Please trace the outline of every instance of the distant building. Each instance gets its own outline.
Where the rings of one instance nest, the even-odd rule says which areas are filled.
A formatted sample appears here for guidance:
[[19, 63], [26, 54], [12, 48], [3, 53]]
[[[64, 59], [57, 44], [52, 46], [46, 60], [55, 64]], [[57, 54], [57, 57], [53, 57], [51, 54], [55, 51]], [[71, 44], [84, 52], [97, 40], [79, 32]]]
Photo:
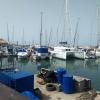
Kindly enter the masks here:
[[0, 45], [7, 45], [9, 43], [3, 39], [0, 38]]

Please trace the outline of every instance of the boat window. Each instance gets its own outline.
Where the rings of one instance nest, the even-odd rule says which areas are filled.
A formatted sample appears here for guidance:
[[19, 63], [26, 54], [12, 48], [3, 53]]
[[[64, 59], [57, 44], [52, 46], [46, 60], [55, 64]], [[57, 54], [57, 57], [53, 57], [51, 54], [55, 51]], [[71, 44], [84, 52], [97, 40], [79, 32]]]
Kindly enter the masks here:
[[35, 54], [36, 54], [36, 52], [32, 52]]
[[70, 51], [70, 49], [66, 49], [66, 51]]

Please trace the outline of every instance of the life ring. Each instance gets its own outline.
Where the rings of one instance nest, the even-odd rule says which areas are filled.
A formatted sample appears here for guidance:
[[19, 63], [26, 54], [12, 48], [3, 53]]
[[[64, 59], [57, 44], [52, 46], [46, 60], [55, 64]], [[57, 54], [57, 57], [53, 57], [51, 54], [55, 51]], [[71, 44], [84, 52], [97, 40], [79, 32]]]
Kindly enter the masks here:
[[55, 91], [56, 89], [55, 85], [51, 83], [48, 83], [46, 86], [47, 91]]

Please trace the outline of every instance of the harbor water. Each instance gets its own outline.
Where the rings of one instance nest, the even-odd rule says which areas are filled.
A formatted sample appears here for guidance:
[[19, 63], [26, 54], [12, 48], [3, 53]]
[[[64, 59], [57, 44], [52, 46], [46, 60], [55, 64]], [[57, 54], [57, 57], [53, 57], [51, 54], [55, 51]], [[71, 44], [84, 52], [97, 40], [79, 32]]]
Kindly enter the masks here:
[[4, 68], [13, 66], [14, 67], [19, 69], [20, 70], [26, 70], [32, 72], [34, 74], [38, 73], [38, 72], [41, 68], [45, 68], [56, 69], [56, 68], [61, 66], [61, 67], [65, 68], [65, 69], [68, 74], [77, 75], [91, 79], [92, 83], [92, 87], [95, 88], [95, 89], [100, 91], [100, 59], [96, 59], [76, 60], [78, 59], [68, 60], [67, 61], [56, 59], [48, 60], [38, 61], [38, 62], [28, 59], [19, 59], [10, 57], [8, 58], [0, 58], [0, 68]]

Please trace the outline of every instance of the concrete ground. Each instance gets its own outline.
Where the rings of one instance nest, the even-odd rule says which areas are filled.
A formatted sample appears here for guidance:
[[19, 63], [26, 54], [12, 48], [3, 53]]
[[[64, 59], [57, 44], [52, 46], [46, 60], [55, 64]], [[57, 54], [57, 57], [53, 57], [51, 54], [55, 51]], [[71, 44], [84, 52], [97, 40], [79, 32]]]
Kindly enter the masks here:
[[[41, 85], [38, 83], [37, 82], [37, 81], [41, 81], [41, 79], [36, 77], [35, 75], [34, 80], [34, 88], [39, 88], [41, 91], [43, 95], [43, 98], [40, 100], [100, 100], [100, 92], [97, 92], [97, 94], [95, 98], [94, 99], [90, 98], [91, 96], [91, 92], [90, 91], [86, 92], [79, 93], [67, 94], [66, 94], [62, 92], [55, 91], [51, 91], [51, 92], [46, 90], [46, 85]], [[12, 89], [0, 83], [0, 100], [29, 100], [27, 98], [20, 95], [21, 94]], [[81, 97], [86, 99], [84, 99], [81, 99], [77, 97]], [[85, 98], [89, 98], [87, 99]]]
[[[37, 82], [37, 81], [41, 81], [41, 79], [36, 77], [36, 75], [34, 81], [35, 81], [34, 84], [34, 88], [39, 88], [41, 91], [43, 95], [43, 96], [42, 100], [100, 100], [100, 95], [99, 94], [93, 99], [90, 98], [90, 94], [89, 96], [87, 92], [81, 93], [80, 93], [66, 94], [62, 92], [54, 91], [47, 91], [46, 89], [46, 85], [41, 85], [38, 83]], [[79, 96], [84, 96], [84, 98], [89, 98], [87, 99], [81, 99], [77, 97], [81, 97]]]
[[0, 100], [30, 100], [28, 99], [27, 98], [20, 95], [21, 94], [12, 89], [0, 83]]

